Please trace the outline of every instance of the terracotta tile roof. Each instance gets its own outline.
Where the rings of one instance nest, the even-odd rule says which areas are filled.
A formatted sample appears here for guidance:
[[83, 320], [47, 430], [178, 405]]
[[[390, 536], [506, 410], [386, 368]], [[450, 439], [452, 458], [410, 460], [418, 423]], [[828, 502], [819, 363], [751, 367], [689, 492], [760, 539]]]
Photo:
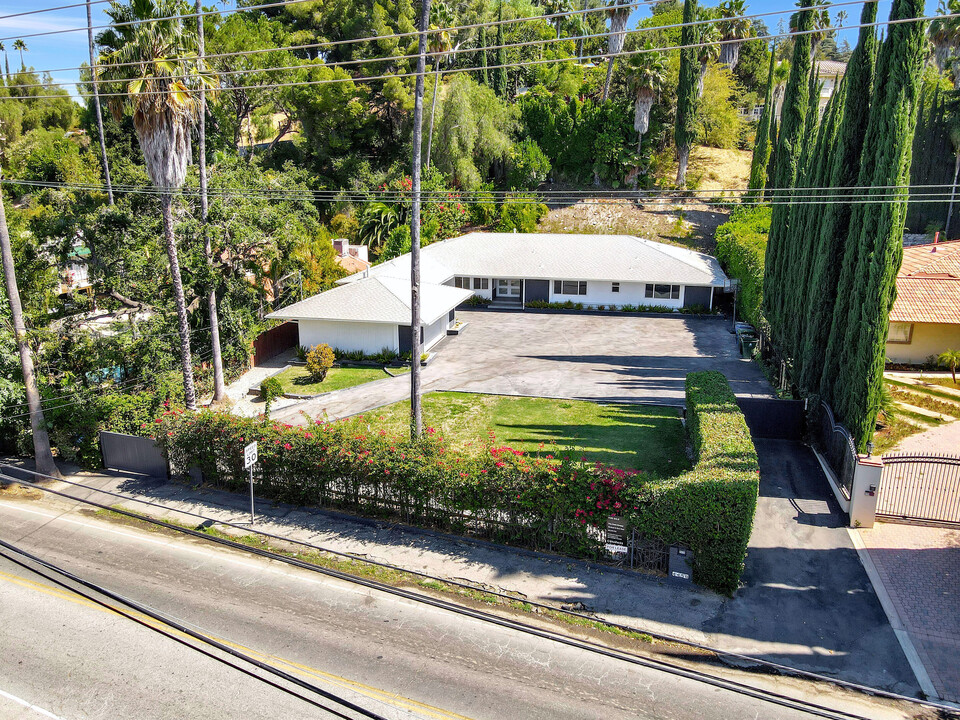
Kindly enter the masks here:
[[370, 268], [371, 264], [368, 262], [353, 256], [348, 255], [336, 257], [335, 262], [350, 274], [357, 273]]
[[897, 296], [890, 314], [890, 321], [897, 322], [960, 324], [960, 241], [904, 248], [903, 262], [897, 278]]

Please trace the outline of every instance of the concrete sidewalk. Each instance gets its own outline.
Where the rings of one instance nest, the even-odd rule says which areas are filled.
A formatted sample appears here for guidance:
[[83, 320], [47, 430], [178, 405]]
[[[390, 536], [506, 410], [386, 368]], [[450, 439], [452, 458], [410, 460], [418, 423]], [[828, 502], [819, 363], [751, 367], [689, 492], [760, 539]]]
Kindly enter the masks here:
[[[700, 588], [679, 588], [659, 578], [587, 562], [339, 514], [263, 501], [257, 503], [257, 529], [448, 579], [457, 579], [518, 594], [532, 600], [559, 605], [582, 605], [599, 616], [644, 631], [661, 633], [851, 681], [915, 696], [918, 685], [868, 580], [810, 449], [788, 441], [756, 441], [761, 460], [761, 494], [741, 589], [730, 599]], [[245, 496], [146, 478], [109, 473], [79, 473], [71, 479], [84, 484], [160, 503], [176, 518], [176, 511], [190, 511], [218, 520], [241, 522], [249, 520], [249, 501]], [[110, 505], [120, 502], [101, 493], [63, 486], [66, 491]], [[127, 500], [121, 504], [139, 513], [164, 513]]]

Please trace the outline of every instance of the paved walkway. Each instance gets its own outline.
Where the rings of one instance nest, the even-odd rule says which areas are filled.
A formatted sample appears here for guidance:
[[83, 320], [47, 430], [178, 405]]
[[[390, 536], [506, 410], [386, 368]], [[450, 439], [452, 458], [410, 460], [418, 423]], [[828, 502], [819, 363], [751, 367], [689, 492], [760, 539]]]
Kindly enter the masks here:
[[[438, 357], [423, 371], [422, 380], [424, 391], [455, 391], [623, 402], [644, 402], [678, 406], [684, 403], [686, 374], [700, 370], [721, 370], [739, 397], [773, 397], [770, 385], [754, 362], [740, 358], [730, 327], [722, 318], [664, 317], [524, 312], [459, 311], [457, 317], [469, 324], [461, 336], [447, 337], [436, 347]], [[334, 418], [359, 413], [409, 397], [409, 378], [398, 378], [348, 389], [285, 408], [272, 416], [285, 422], [298, 422], [303, 413]]]
[[944, 700], [960, 703], [960, 530], [956, 530], [891, 523], [878, 523], [871, 529], [857, 530], [903, 625], [915, 647], [935, 689]]
[[[261, 501], [257, 504], [258, 529], [446, 578], [466, 580], [547, 603], [582, 605], [600, 616], [645, 631], [658, 632], [803, 669], [912, 695], [918, 691], [917, 683], [868, 580], [815, 458], [806, 447], [783, 441], [757, 441], [761, 462], [761, 493], [742, 586], [733, 598], [724, 598], [701, 588], [670, 585], [665, 579], [543, 553], [537, 553], [340, 514]], [[238, 522], [247, 520], [248, 500], [246, 496], [145, 478], [83, 473], [77, 478], [84, 484], [123, 492], [161, 503], [177, 518], [176, 511], [188, 510], [213, 518]], [[159, 512], [131, 502], [122, 503], [139, 512]], [[93, 497], [110, 506], [118, 500], [94, 493]], [[179, 515], [183, 522], [196, 521]]]
[[[248, 395], [249, 388], [257, 386], [266, 378], [290, 363], [296, 357], [296, 350], [292, 349], [250, 369], [234, 382], [227, 386], [226, 393], [231, 404], [230, 411], [238, 415], [251, 417], [261, 414], [264, 409], [264, 402], [257, 396]], [[271, 416], [278, 409], [296, 404], [300, 401], [284, 398], [277, 398], [271, 408]]]

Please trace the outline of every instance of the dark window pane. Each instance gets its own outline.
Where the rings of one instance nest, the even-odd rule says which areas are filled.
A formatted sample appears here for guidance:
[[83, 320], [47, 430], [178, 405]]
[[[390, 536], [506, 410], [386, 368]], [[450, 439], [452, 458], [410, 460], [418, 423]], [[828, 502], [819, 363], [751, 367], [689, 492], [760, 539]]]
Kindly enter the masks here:
[[612, 292], [617, 293], [619, 293], [620, 289], [620, 285], [618, 282], [614, 282], [613, 284], [612, 282]]
[[561, 281], [557, 280], [558, 281], [554, 281], [554, 293], [557, 294], [562, 294], [562, 286]]
[[582, 295], [586, 295], [587, 293], [587, 285], [586, 281], [580, 281], [579, 284], [579, 294]]
[[645, 297], [650, 298], [654, 297], [653, 296], [653, 285], [651, 284], [646, 284], [645, 289]]
[[680, 286], [675, 284], [672, 288], [671, 298], [674, 299], [679, 299], [680, 295]]

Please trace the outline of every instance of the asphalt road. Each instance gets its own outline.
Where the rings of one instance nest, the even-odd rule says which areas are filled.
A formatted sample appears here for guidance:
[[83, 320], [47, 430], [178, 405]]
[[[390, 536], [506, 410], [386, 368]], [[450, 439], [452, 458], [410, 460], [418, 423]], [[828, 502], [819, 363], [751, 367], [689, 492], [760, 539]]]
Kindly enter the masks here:
[[[437, 718], [802, 718], [808, 715], [655, 670], [634, 666], [277, 563], [214, 547], [202, 541], [143, 531], [39, 503], [0, 501], [0, 538], [270, 662], [386, 716]], [[181, 718], [185, 717], [302, 718], [327, 717], [323, 712], [84, 600], [0, 558], [0, 718]]]

